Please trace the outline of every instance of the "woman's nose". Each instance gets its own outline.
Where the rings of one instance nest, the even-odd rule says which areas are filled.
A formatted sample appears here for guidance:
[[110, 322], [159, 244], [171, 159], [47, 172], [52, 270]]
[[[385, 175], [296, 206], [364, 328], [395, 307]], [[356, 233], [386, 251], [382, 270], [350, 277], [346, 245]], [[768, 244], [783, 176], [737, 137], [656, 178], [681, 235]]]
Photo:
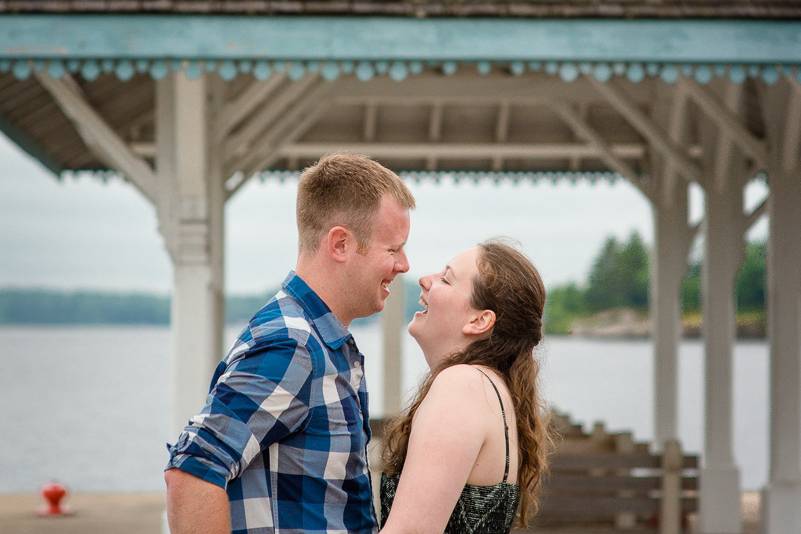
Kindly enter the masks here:
[[431, 276], [433, 275], [428, 275], [420, 278], [418, 282], [421, 288], [427, 291], [430, 288], [431, 284]]

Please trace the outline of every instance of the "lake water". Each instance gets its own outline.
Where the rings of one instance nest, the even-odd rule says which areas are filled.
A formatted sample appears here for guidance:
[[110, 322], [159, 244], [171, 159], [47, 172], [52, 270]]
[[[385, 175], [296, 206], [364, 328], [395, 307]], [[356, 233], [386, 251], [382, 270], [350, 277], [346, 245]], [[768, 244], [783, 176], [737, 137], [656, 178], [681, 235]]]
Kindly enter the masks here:
[[[176, 438], [167, 434], [167, 364], [170, 336], [168, 328], [158, 327], [0, 327], [0, 492], [30, 492], [54, 478], [79, 491], [151, 491], [163, 488], [161, 472], [167, 457], [164, 443]], [[631, 430], [638, 441], [652, 438], [652, 355], [649, 341], [602, 341], [550, 336], [538, 350], [543, 363], [542, 387], [549, 402], [589, 429], [594, 421], [603, 421], [610, 431]], [[738, 342], [734, 354], [735, 457], [740, 467], [743, 489], [758, 489], [766, 482], [768, 437], [768, 350], [766, 342]], [[697, 452], [702, 448], [703, 400], [703, 347], [699, 341], [685, 341], [680, 347], [680, 433], [684, 449]], [[366, 355], [366, 371], [371, 393], [371, 414], [381, 414], [381, 332], [377, 324], [352, 329], [360, 348]], [[407, 337], [404, 348], [403, 386], [408, 393], [416, 386], [426, 367], [415, 341]], [[234, 340], [238, 329], [227, 329], [227, 340]]]

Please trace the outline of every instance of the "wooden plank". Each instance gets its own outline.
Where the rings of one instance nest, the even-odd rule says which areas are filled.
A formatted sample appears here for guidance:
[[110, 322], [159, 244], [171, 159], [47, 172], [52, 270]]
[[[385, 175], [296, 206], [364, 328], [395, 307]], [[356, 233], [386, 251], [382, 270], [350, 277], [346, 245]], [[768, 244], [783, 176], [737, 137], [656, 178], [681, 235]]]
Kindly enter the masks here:
[[[560, 518], [564, 521], [591, 520], [612, 520], [618, 513], [632, 513], [641, 518], [656, 516], [659, 510], [659, 499], [646, 497], [553, 497], [543, 496], [540, 502], [540, 511], [537, 518], [552, 520]], [[684, 497], [681, 506], [682, 514], [695, 513], [698, 509], [698, 498]]]
[[[606, 453], [560, 454], [558, 453], [551, 458], [551, 471], [569, 470], [576, 471], [594, 469], [632, 469], [636, 468], [655, 469], [661, 469], [661, 456], [645, 453], [624, 454]], [[696, 469], [698, 465], [698, 456], [687, 456], [683, 457], [683, 469]]]
[[620, 469], [643, 468], [659, 469], [661, 465], [661, 456], [646, 453], [628, 454], [600, 453], [593, 454], [556, 454], [551, 460], [551, 471], [570, 470], [576, 471], [594, 469]]
[[[545, 480], [543, 491], [550, 494], [577, 492], [587, 493], [600, 492], [613, 492], [623, 490], [640, 491], [659, 491], [661, 487], [661, 476], [624, 476], [620, 475], [592, 476], [580, 474], [573, 474], [557, 473]], [[682, 490], [698, 490], [698, 480], [696, 476], [682, 477]]]
[[622, 490], [629, 490], [643, 492], [660, 489], [661, 478], [657, 476], [636, 477], [611, 475], [607, 476], [594, 476], [559, 473], [545, 480], [543, 492], [551, 495], [575, 492], [589, 493], [596, 492], [614, 492]]
[[572, 497], [564, 496], [543, 496], [540, 507], [542, 516], [569, 515], [576, 517], [613, 517], [618, 513], [628, 512], [643, 516], [656, 514], [659, 508], [659, 502], [657, 498], [639, 496], [635, 497], [583, 496]]

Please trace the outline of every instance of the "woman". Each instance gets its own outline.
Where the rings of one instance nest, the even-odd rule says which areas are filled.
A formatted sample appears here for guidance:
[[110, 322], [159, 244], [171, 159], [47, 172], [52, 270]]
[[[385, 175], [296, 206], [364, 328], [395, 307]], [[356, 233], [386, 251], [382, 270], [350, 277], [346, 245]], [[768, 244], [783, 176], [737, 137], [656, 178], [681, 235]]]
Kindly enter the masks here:
[[385, 471], [381, 479], [382, 533], [408, 532], [489, 533], [509, 532], [516, 513], [523, 524], [531, 511], [536, 512], [538, 491], [552, 441], [537, 384], [538, 364], [532, 352], [540, 341], [545, 290], [537, 270], [523, 254], [502, 242], [490, 241], [457, 255], [442, 272], [420, 278], [422, 311], [416, 313], [408, 329], [422, 349], [431, 371], [407, 412], [386, 430]]

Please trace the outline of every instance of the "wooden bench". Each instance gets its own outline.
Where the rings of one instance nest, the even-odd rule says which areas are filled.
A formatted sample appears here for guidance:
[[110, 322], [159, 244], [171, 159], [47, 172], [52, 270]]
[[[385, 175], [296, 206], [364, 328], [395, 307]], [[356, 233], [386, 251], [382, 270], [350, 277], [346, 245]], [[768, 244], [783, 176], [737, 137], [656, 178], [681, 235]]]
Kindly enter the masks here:
[[540, 512], [533, 522], [534, 526], [578, 524], [610, 525], [619, 530], [658, 531], [662, 534], [678, 534], [687, 527], [689, 514], [696, 513], [698, 505], [698, 457], [693, 455], [683, 455], [677, 441], [666, 442], [663, 454], [649, 454], [647, 444], [633, 442], [629, 433], [607, 434], [602, 425], [596, 424], [592, 434], [577, 432], [571, 423], [567, 436], [551, 459], [551, 471], [545, 480], [540, 506]]

